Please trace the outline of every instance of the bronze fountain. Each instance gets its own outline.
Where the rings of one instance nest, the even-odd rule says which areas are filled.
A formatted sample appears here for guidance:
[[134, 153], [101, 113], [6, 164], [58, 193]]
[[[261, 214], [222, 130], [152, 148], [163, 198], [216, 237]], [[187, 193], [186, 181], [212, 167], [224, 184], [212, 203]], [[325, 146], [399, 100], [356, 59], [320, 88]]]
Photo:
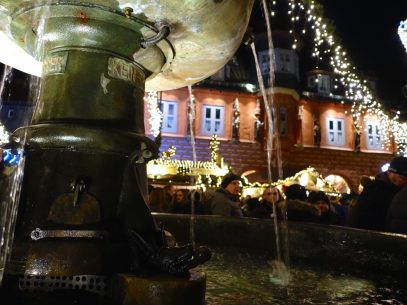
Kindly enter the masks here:
[[11, 148], [23, 148], [25, 155], [24, 176], [10, 261], [6, 266], [0, 296], [12, 295], [17, 304], [64, 302], [71, 303], [79, 302], [109, 304], [203, 304], [205, 289], [205, 274], [192, 273], [188, 270], [209, 259], [210, 251], [203, 247], [167, 245], [163, 229], [156, 224], [147, 206], [147, 187], [146, 162], [158, 156], [154, 142], [144, 135], [144, 91], [162, 91], [193, 84], [213, 74], [227, 62], [237, 49], [246, 30], [254, 0], [193, 0], [189, 1], [169, 0], [85, 0], [81, 1], [67, 0], [0, 0], [0, 32], [11, 45], [21, 48], [36, 68], [9, 55], [0, 57], [5, 64], [12, 64], [18, 69], [41, 77], [38, 102], [30, 125], [16, 130], [11, 137]]

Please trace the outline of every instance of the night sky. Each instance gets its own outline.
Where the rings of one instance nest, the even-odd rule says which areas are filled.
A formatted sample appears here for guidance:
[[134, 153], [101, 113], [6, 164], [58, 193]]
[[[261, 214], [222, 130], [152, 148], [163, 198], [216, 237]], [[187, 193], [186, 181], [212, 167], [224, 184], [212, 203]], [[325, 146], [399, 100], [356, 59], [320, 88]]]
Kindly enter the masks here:
[[319, 0], [325, 9], [325, 16], [332, 20], [336, 29], [336, 33], [341, 39], [343, 47], [348, 51], [349, 57], [354, 63], [357, 69], [375, 77], [377, 85], [378, 95], [388, 106], [395, 105], [407, 109], [407, 97], [402, 94], [401, 87], [407, 83], [407, 54], [397, 32], [400, 21], [407, 19], [407, 0], [401, 0], [374, 1], [362, 0]]

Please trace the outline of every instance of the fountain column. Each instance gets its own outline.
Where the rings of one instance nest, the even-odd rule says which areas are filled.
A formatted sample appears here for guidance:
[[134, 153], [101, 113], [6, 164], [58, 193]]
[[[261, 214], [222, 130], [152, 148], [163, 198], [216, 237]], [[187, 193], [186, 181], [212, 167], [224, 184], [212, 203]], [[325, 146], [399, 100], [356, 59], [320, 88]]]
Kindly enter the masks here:
[[[26, 157], [25, 175], [15, 238], [16, 248], [21, 250], [14, 253], [7, 275], [15, 274], [21, 290], [49, 290], [50, 283], [54, 286], [51, 290], [78, 286], [83, 291], [109, 296], [120, 303], [125, 298], [142, 300], [143, 304], [165, 300], [166, 305], [183, 301], [193, 304], [201, 304], [205, 286], [204, 277], [196, 273], [193, 279], [152, 278], [146, 279], [127, 274], [131, 271], [144, 272], [148, 267], [137, 261], [140, 266], [132, 266], [134, 252], [130, 251], [126, 234], [131, 230], [136, 231], [151, 247], [161, 247], [163, 241], [145, 201], [147, 191], [145, 165], [147, 161], [157, 155], [155, 144], [144, 135], [144, 88], [145, 78], [152, 73], [137, 63], [133, 56], [142, 46], [142, 31], [153, 31], [149, 27], [125, 12], [113, 11], [106, 7], [85, 6], [70, 3], [66, 4], [38, 6], [19, 11], [14, 17], [11, 29], [18, 37], [21, 30], [17, 25], [26, 24], [25, 20], [40, 19], [43, 25], [23, 36], [29, 48], [37, 48], [44, 65], [38, 103], [30, 126], [18, 129], [12, 136], [15, 147], [21, 145], [25, 147]], [[163, 291], [152, 297], [151, 293], [134, 290], [142, 284], [158, 286]], [[176, 299], [171, 299], [167, 294], [175, 289], [188, 291], [192, 287], [200, 294], [187, 293]], [[162, 53], [152, 51], [152, 59], [161, 65], [165, 61]], [[24, 279], [20, 274], [21, 260], [24, 260]]]
[[[142, 37], [141, 30], [144, 25], [125, 15], [101, 6], [95, 7], [71, 3], [67, 4], [38, 6], [18, 11], [10, 28], [19, 37], [20, 26], [26, 20], [40, 20], [43, 24], [23, 36], [29, 48], [37, 48], [44, 65], [38, 104], [33, 117], [32, 125], [16, 131], [13, 136], [15, 142], [26, 140], [27, 160], [21, 202], [22, 207], [17, 226], [16, 238], [30, 243], [26, 272], [41, 275], [103, 274], [123, 267], [104, 263], [104, 258], [110, 251], [101, 240], [112, 239], [120, 243], [120, 235], [131, 227], [148, 240], [155, 231], [155, 225], [145, 201], [146, 181], [143, 177], [145, 170], [145, 161], [156, 155], [156, 149], [152, 141], [144, 136], [144, 83], [147, 72], [131, 57], [139, 50]], [[83, 259], [83, 238], [88, 241], [85, 246], [86, 252], [92, 259]], [[55, 242], [55, 249], [50, 256], [47, 240]]]
[[[238, 47], [248, 22], [253, 0], [213, 1], [196, 0], [185, 2], [177, 0], [159, 1], [139, 0], [124, 1], [105, 0], [64, 0], [60, 1], [0, 0], [0, 19], [8, 22], [7, 26], [0, 28], [27, 52], [44, 64], [38, 102], [31, 125], [17, 130], [12, 135], [12, 146], [24, 148], [26, 154], [23, 185], [15, 233], [14, 250], [6, 271], [7, 279], [16, 278], [20, 291], [40, 290], [44, 287], [73, 288], [76, 284], [86, 292], [107, 293], [108, 285], [96, 287], [93, 283], [116, 279], [108, 293], [120, 303], [123, 299], [136, 301], [140, 294], [136, 287], [152, 287], [142, 304], [202, 304], [205, 287], [204, 275], [189, 279], [193, 284], [174, 278], [156, 278], [142, 282], [141, 278], [126, 275], [130, 270], [142, 273], [151, 266], [176, 272], [180, 268], [204, 259], [205, 252], [172, 252], [163, 246], [163, 239], [146, 204], [147, 180], [145, 163], [158, 155], [154, 142], [144, 135], [144, 108], [143, 99], [146, 80], [151, 80], [150, 89], [165, 90], [194, 83], [212, 74], [228, 61]], [[138, 260], [129, 250], [129, 238], [137, 243], [143, 240], [154, 249], [165, 250], [154, 254], [149, 262]], [[175, 298], [167, 299], [171, 294], [165, 287], [170, 287]], [[131, 6], [123, 9], [117, 8], [120, 3]], [[154, 288], [163, 292], [154, 296]], [[166, 38], [171, 27], [172, 39]], [[194, 291], [181, 296], [178, 292]], [[128, 236], [129, 230], [137, 234]]]

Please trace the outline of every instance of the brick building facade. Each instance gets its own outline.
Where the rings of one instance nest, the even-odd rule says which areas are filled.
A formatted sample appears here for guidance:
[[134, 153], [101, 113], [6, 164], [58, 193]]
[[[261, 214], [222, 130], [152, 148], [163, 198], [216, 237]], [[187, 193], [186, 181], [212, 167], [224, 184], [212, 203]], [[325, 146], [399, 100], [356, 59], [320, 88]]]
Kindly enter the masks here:
[[[390, 161], [393, 156], [393, 147], [374, 149], [369, 149], [367, 144], [368, 136], [366, 132], [361, 133], [361, 141], [360, 150], [355, 150], [355, 137], [349, 113], [351, 105], [345, 103], [307, 99], [301, 98], [291, 90], [275, 88], [274, 100], [281, 143], [282, 161], [284, 177], [292, 176], [297, 172], [311, 166], [325, 177], [329, 175], [337, 175], [343, 178], [353, 191], [357, 191], [360, 179], [362, 175], [372, 176], [379, 172], [382, 165]], [[258, 105], [258, 94], [198, 88], [193, 90], [196, 105], [194, 131], [196, 159], [206, 161], [211, 159], [210, 142], [211, 136], [202, 133], [204, 116], [203, 107], [209, 105], [221, 106], [225, 108], [224, 115], [222, 133], [217, 136], [220, 143], [219, 152], [235, 173], [246, 176], [251, 182], [267, 182], [267, 159], [265, 147], [265, 137], [260, 141], [255, 140], [254, 114]], [[189, 100], [187, 87], [173, 91], [163, 92], [162, 99], [178, 103], [177, 124], [176, 132], [162, 132], [161, 152], [166, 151], [171, 145], [177, 148], [173, 159], [192, 160], [192, 147], [191, 140], [187, 133], [187, 104]], [[324, 123], [331, 117], [343, 120], [344, 124], [344, 143], [341, 147], [336, 143], [329, 143], [329, 127]], [[232, 132], [233, 106], [237, 98], [239, 103], [240, 118], [239, 141], [233, 141]], [[319, 148], [315, 145], [313, 135], [313, 123], [317, 115], [321, 125], [321, 142]], [[273, 181], [278, 179], [275, 160], [272, 160], [273, 174]], [[149, 130], [148, 123], [145, 130]], [[265, 114], [262, 112], [262, 121]]]

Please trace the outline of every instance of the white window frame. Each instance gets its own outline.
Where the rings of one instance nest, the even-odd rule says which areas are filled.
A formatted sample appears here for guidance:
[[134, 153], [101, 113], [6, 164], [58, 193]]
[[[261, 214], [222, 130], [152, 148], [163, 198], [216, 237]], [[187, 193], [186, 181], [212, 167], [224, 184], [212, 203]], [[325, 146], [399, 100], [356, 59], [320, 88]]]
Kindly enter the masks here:
[[341, 118], [327, 118], [326, 123], [326, 135], [327, 145], [340, 146], [344, 146], [346, 142], [346, 137], [345, 120]]
[[[162, 113], [162, 121], [161, 132], [166, 132], [164, 133], [170, 132], [174, 133], [177, 132], [178, 120], [177, 121], [178, 115], [178, 106], [177, 102], [163, 100], [162, 102], [161, 100], [161, 105], [160, 109]], [[173, 106], [173, 112], [171, 115], [170, 111], [170, 107]], [[172, 125], [168, 125], [173, 121]]]
[[[201, 130], [203, 135], [209, 135], [211, 136], [215, 134], [219, 136], [223, 135], [224, 131], [224, 107], [222, 106], [208, 105], [203, 105], [202, 108], [202, 119]], [[216, 116], [218, 110], [219, 111], [219, 115], [218, 119]], [[207, 110], [209, 110], [209, 117], [205, 116], [207, 115]]]
[[368, 149], [381, 150], [383, 149], [383, 140], [381, 126], [379, 122], [369, 121], [365, 123], [366, 128], [365, 129], [366, 142], [366, 146]]

